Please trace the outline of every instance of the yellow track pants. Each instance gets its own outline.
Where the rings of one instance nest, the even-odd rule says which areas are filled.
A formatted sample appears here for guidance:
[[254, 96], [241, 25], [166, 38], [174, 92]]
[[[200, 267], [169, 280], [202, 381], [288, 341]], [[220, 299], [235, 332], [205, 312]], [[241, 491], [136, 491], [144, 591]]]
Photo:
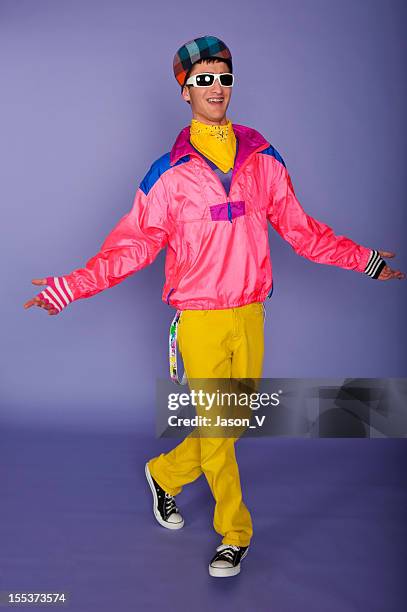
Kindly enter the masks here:
[[[244, 378], [260, 379], [262, 374], [264, 347], [264, 308], [262, 303], [256, 302], [251, 304], [235, 308], [210, 310], [184, 310], [181, 315], [177, 332], [178, 347], [182, 356], [187, 378]], [[227, 437], [195, 437], [190, 434], [171, 451], [151, 459], [148, 464], [151, 474], [163, 489], [174, 496], [181, 492], [183, 485], [192, 482], [204, 473], [215, 500], [213, 527], [222, 537], [222, 543], [248, 547], [253, 531], [251, 516], [242, 498], [239, 471], [235, 453], [235, 442], [237, 438]]]

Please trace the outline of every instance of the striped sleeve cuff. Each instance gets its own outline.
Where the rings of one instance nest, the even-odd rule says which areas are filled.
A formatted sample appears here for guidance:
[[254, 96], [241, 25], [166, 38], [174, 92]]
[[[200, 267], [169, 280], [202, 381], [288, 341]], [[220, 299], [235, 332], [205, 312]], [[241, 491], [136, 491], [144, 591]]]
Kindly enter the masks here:
[[50, 304], [59, 312], [75, 299], [70, 288], [64, 277], [47, 277], [48, 286], [38, 294], [44, 301]]
[[372, 250], [364, 272], [366, 274], [375, 279], [378, 278], [382, 270], [386, 264], [386, 260], [382, 259], [377, 250]]

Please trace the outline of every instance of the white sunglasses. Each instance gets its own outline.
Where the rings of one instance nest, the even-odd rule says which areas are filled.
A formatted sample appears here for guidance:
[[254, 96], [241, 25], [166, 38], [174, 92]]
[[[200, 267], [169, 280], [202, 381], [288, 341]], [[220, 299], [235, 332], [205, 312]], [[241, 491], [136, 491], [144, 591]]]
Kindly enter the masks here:
[[209, 87], [214, 84], [215, 80], [219, 80], [220, 85], [223, 87], [232, 87], [234, 83], [234, 75], [231, 73], [222, 73], [218, 74], [210, 73], [200, 73], [189, 77], [184, 85], [192, 85], [196, 87]]

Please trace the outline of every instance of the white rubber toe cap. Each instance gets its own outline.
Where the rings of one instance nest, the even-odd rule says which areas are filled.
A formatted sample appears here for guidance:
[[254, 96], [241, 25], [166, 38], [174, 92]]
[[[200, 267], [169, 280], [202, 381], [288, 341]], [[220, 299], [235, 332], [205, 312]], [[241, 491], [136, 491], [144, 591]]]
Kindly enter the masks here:
[[225, 560], [216, 560], [218, 561], [214, 561], [211, 565], [211, 567], [216, 568], [231, 568], [233, 567], [232, 564], [231, 564]]
[[183, 517], [178, 513], [173, 512], [168, 518], [167, 521], [169, 523], [176, 524], [183, 523], [184, 521]]

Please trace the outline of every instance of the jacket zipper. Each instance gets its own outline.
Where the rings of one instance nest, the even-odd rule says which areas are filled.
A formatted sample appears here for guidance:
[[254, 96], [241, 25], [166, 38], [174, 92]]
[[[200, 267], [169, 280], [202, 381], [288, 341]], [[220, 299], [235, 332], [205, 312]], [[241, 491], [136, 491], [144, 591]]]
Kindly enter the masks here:
[[232, 189], [233, 182], [238, 173], [242, 170], [255, 154], [264, 149], [268, 148], [269, 144], [263, 144], [252, 152], [246, 159], [236, 173], [232, 172], [232, 177], [229, 189], [229, 193], [227, 193], [221, 181], [217, 175], [212, 169], [205, 159], [198, 154], [192, 153], [194, 156], [204, 162], [208, 167], [220, 185], [228, 204], [228, 218], [231, 223], [232, 221], [232, 216], [229, 198], [229, 195]]
[[232, 217], [231, 204], [232, 203], [228, 202], [228, 218], [231, 223], [232, 223]]

